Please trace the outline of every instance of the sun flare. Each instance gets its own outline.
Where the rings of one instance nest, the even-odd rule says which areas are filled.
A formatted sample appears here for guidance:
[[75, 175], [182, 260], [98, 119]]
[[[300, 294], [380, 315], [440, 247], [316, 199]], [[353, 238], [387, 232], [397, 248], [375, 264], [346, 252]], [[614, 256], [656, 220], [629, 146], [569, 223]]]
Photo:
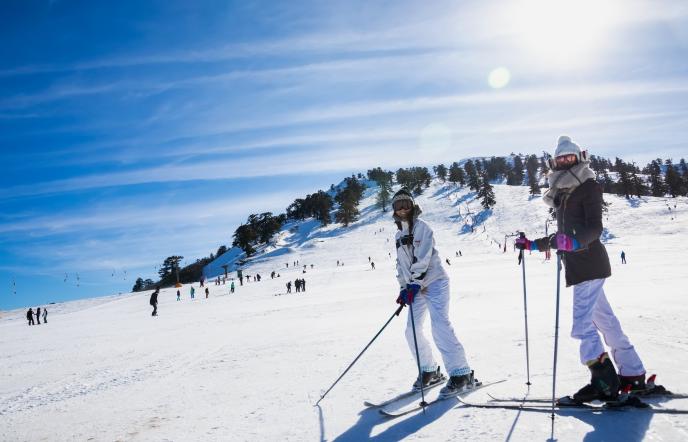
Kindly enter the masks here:
[[610, 1], [580, 0], [576, 1], [562, 0], [524, 0], [516, 4], [509, 14], [517, 44], [521, 45], [539, 61], [565, 67], [590, 63], [602, 40], [606, 38], [619, 10], [616, 6], [616, 2]]

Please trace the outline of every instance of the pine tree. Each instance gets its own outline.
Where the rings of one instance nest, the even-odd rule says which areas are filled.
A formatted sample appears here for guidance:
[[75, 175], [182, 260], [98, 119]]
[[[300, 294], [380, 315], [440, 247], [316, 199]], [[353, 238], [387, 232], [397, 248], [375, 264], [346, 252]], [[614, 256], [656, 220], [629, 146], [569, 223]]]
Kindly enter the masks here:
[[255, 253], [255, 249], [253, 246], [257, 240], [258, 236], [253, 225], [249, 224], [241, 224], [235, 231], [233, 237], [233, 241], [232, 246], [241, 248], [245, 252], [246, 256], [250, 256]]
[[666, 187], [673, 198], [674, 197], [681, 195], [682, 185], [682, 180], [680, 176], [674, 167], [671, 160], [667, 159], [665, 163], [666, 164], [665, 181]]
[[642, 180], [636, 173], [635, 171], [632, 171], [630, 175], [630, 180], [632, 184], [633, 193], [639, 198], [644, 195], [648, 195], [648, 189]]
[[468, 160], [464, 165], [464, 169], [466, 173], [469, 187], [471, 190], [478, 191], [480, 188], [480, 178], [477, 172], [474, 164], [472, 160]]
[[627, 170], [627, 166], [620, 158], [616, 158], [615, 167], [619, 176], [619, 181], [617, 185], [617, 194], [623, 195], [628, 199], [633, 192], [633, 184], [631, 180]]
[[382, 208], [383, 212], [387, 212], [387, 206], [391, 199], [391, 184], [387, 181], [383, 181], [378, 183], [379, 189], [377, 196], [377, 201], [378, 205]]
[[603, 190], [603, 193], [612, 193], [613, 191], [613, 183], [606, 169], [602, 169], [602, 182], [601, 182]]
[[158, 272], [161, 278], [161, 284], [169, 283], [175, 281], [176, 281], [176, 272], [179, 268], [179, 263], [183, 258], [183, 256], [171, 256], [166, 258]]
[[445, 182], [447, 178], [447, 169], [445, 165], [444, 164], [440, 164], [436, 166], [435, 165], [434, 170], [435, 172], [437, 177], [443, 182]]
[[482, 183], [479, 189], [477, 194], [477, 198], [479, 198], [484, 209], [489, 209], [495, 205], [496, 201], [492, 186], [490, 184], [486, 174], [484, 174], [482, 178]]
[[353, 177], [346, 179], [346, 184], [345, 188], [339, 191], [335, 197], [335, 201], [341, 205], [335, 214], [335, 220], [343, 224], [345, 227], [355, 221], [359, 215], [358, 206], [365, 190], [365, 186]]
[[135, 282], [134, 286], [132, 288], [132, 292], [138, 292], [144, 290], [144, 280], [140, 277], [138, 277]]
[[333, 201], [332, 197], [328, 194], [321, 190], [314, 194], [313, 195], [313, 214], [314, 218], [320, 221], [323, 226], [329, 225], [330, 221], [330, 211], [333, 205]]
[[664, 196], [666, 190], [663, 182], [661, 176], [661, 160], [657, 159], [652, 161], [646, 168], [646, 173], [649, 174], [650, 188], [652, 196], [659, 197]]
[[537, 195], [541, 194], [537, 172], [538, 172], [538, 160], [535, 155], [531, 155], [527, 157], [526, 164], [526, 169], [528, 181], [528, 184], [530, 188], [530, 195]]
[[465, 185], [465, 175], [464, 171], [457, 162], [453, 162], [449, 169], [449, 181], [455, 184], [459, 183], [460, 187]]
[[530, 195], [540, 195], [541, 191], [537, 180], [534, 174], [529, 174], [528, 177], [528, 181], [530, 189]]
[[678, 170], [680, 172], [681, 176], [682, 183], [681, 194], [685, 196], [688, 195], [688, 167], [686, 163], [685, 159], [682, 158], [679, 163]]
[[513, 156], [513, 166], [507, 178], [507, 185], [514, 185], [518, 186], [522, 185], [524, 176], [523, 171], [523, 164], [522, 160], [520, 156]]

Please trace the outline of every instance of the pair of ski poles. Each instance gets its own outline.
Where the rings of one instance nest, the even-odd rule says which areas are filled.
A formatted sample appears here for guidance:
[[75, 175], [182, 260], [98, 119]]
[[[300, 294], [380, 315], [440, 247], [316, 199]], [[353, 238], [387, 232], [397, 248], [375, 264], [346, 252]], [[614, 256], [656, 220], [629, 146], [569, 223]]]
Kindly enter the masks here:
[[[363, 349], [358, 355], [330, 387], [325, 392], [316, 403], [315, 406], [319, 404], [332, 389], [344, 376], [377, 338], [392, 320], [395, 316], [399, 316], [405, 304], [401, 304], [373, 338]], [[415, 349], [418, 366], [421, 392], [421, 405], [426, 405], [424, 398], [424, 387], [422, 381], [422, 374], [419, 356], [419, 352], [417, 342], [415, 326], [415, 322], [413, 314], [413, 303], [409, 304], [413, 332]]]
[[[551, 418], [554, 420], [556, 403], [556, 375], [557, 369], [558, 347], [559, 318], [560, 302], [560, 284], [561, 262], [561, 255], [558, 251], [557, 258], [556, 298], [555, 317], [555, 333], [553, 359], [552, 404]], [[529, 351], [528, 324], [527, 307], [527, 295], [525, 269], [525, 256], [524, 251], [522, 248], [519, 254], [518, 261], [522, 268], [523, 291], [524, 301], [524, 314], [525, 330], [527, 379], [526, 385], [530, 388]], [[525, 232], [519, 232], [518, 235], [521, 238], [525, 238]]]
[[[400, 305], [380, 330], [339, 377], [328, 389], [315, 404], [316, 407], [320, 402], [358, 360], [368, 348], [382, 332], [392, 320], [395, 316], [399, 316], [403, 308], [407, 304], [401, 303]], [[426, 404], [424, 397], [424, 388], [422, 376], [422, 372], [417, 341], [414, 315], [413, 312], [413, 301], [407, 305], [409, 305], [412, 328], [414, 340], [414, 344], [419, 375], [419, 380], [421, 395], [421, 401], [420, 405], [424, 408]], [[411, 257], [414, 257], [415, 253], [413, 243], [411, 243]]]

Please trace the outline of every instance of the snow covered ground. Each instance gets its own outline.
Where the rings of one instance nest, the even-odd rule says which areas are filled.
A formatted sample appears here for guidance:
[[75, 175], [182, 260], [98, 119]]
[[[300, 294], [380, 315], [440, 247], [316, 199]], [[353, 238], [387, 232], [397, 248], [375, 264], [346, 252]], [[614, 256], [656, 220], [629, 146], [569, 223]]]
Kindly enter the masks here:
[[[27, 328], [23, 310], [3, 312], [0, 321], [0, 440], [254, 441], [471, 440], [549, 440], [553, 428], [548, 414], [465, 408], [452, 399], [423, 412], [391, 420], [363, 406], [363, 400], [385, 398], [407, 389], [416, 377], [416, 364], [403, 339], [406, 311], [393, 322], [318, 407], [312, 406], [394, 312], [397, 287], [394, 269], [393, 225], [388, 214], [372, 208], [372, 195], [362, 202], [362, 219], [347, 229], [335, 225], [322, 230], [308, 223], [280, 238], [280, 248], [248, 267], [246, 274], [260, 273], [263, 281], [246, 283], [230, 296], [229, 285], [211, 285], [208, 300], [196, 286], [196, 300], [189, 299], [189, 286], [182, 287], [182, 300], [177, 303], [174, 288], [161, 291], [158, 317], [150, 317], [149, 292], [78, 301], [49, 306], [48, 324]], [[501, 396], [523, 395], [527, 392], [521, 270], [511, 246], [503, 253], [504, 235], [523, 228], [532, 238], [544, 234], [547, 209], [539, 198], [529, 198], [526, 187], [495, 186], [498, 203], [490, 216], [483, 215], [472, 193], [434, 182], [418, 200], [435, 232], [442, 259], [448, 258], [452, 293], [451, 318], [477, 377], [483, 381], [508, 380], [470, 396], [471, 401], [487, 400], [486, 392]], [[604, 238], [611, 258], [613, 275], [604, 286], [611, 303], [650, 373], [658, 373], [658, 381], [676, 392], [688, 392], [688, 315], [685, 241], [688, 233], [688, 201], [684, 199], [645, 198], [631, 200], [605, 195], [610, 205]], [[688, 416], [653, 415], [639, 411], [597, 414], [572, 411], [559, 414], [554, 423], [555, 440], [688, 440]], [[556, 276], [555, 263], [535, 254], [526, 256], [530, 342], [531, 397], [551, 395]], [[578, 363], [577, 342], [570, 338], [571, 290], [562, 286], [557, 393], [563, 395], [572, 393], [589, 380], [587, 370]], [[302, 277], [307, 281], [306, 293], [285, 295], [285, 282]], [[653, 401], [664, 406], [688, 409], [688, 400]], [[477, 222], [472, 233], [465, 223], [467, 217]], [[628, 264], [620, 265], [620, 250], [626, 251]], [[368, 262], [369, 255], [377, 267], [373, 271]], [[272, 269], [281, 276], [270, 280]]]

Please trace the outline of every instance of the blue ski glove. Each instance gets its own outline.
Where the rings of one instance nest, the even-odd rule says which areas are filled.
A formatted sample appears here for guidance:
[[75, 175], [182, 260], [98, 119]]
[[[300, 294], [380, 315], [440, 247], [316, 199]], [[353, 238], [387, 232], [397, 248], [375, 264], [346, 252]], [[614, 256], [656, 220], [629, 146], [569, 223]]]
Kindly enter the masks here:
[[413, 303], [415, 296], [420, 292], [421, 288], [422, 287], [418, 284], [416, 283], [407, 284], [406, 290], [407, 292], [407, 304], [409, 304]]
[[407, 291], [406, 289], [401, 289], [398, 298], [396, 299], [396, 303], [401, 305], [404, 306], [406, 305]]
[[396, 302], [399, 304], [404, 305], [412, 304], [416, 295], [420, 292], [421, 286], [415, 283], [410, 283], [412, 284], [407, 284], [406, 288], [401, 290]]

